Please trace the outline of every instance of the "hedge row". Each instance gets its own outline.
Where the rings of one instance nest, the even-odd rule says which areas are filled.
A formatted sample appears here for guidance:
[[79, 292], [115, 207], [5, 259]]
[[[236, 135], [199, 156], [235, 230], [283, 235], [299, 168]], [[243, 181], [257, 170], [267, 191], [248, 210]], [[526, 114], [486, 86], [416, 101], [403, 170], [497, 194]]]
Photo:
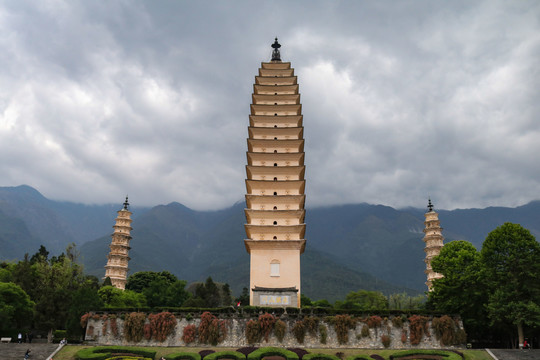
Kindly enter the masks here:
[[319, 353], [311, 353], [304, 355], [302, 358], [302, 360], [340, 360], [340, 358], [334, 355], [325, 354]]
[[166, 356], [165, 357], [166, 360], [201, 360], [201, 356], [199, 353], [187, 352], [179, 352], [177, 353], [173, 353]]
[[347, 357], [346, 360], [372, 360], [369, 356], [363, 355], [354, 355]]
[[87, 348], [80, 350], [75, 354], [75, 358], [79, 360], [105, 360], [117, 355], [126, 354], [133, 354], [140, 355], [146, 358], [154, 359], [157, 351], [151, 351], [143, 349], [136, 347], [114, 346], [99, 346], [97, 347]]
[[454, 352], [449, 351], [433, 350], [421, 350], [423, 351], [415, 350], [405, 350], [403, 351], [399, 351], [389, 356], [389, 360], [399, 359], [405, 357], [410, 357], [416, 355], [422, 355], [424, 359], [426, 356], [433, 355], [439, 357], [443, 357], [447, 360], [463, 360], [463, 357]]
[[420, 310], [369, 310], [371, 311], [348, 309], [337, 309], [321, 307], [283, 308], [251, 306], [236, 307], [231, 306], [219, 308], [203, 308], [161, 307], [151, 308], [147, 307], [139, 308], [103, 308], [95, 313], [128, 312], [159, 312], [166, 311], [177, 314], [188, 314], [197, 315], [207, 311], [213, 314], [221, 314], [228, 315], [241, 314], [258, 316], [262, 312], [273, 313], [276, 317], [286, 313], [291, 316], [302, 315], [312, 315], [327, 316], [347, 314], [352, 316], [365, 317], [369, 315], [378, 315], [382, 317], [387, 317], [401, 315], [405, 315], [408, 317], [412, 315], [430, 316], [429, 317], [446, 315], [455, 316], [438, 311]]
[[209, 360], [228, 359], [245, 360], [246, 356], [243, 354], [239, 352], [235, 351], [219, 351], [221, 352], [216, 352], [208, 355], [204, 357], [204, 360]]
[[247, 357], [248, 360], [260, 360], [268, 356], [279, 356], [283, 357], [287, 360], [300, 360], [297, 354], [289, 350], [280, 348], [272, 347], [264, 347], [256, 350], [250, 353]]

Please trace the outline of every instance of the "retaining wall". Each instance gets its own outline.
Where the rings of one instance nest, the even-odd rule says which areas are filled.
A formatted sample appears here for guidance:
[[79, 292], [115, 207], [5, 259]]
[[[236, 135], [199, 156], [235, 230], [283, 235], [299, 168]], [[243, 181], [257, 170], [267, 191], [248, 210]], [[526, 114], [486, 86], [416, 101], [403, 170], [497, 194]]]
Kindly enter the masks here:
[[[287, 327], [284, 339], [281, 343], [272, 332], [267, 342], [263, 341], [253, 344], [248, 344], [246, 338], [246, 324], [251, 319], [258, 319], [252, 315], [244, 317], [240, 314], [230, 314], [218, 315], [219, 319], [225, 321], [227, 333], [225, 340], [216, 346], [206, 344], [202, 344], [197, 341], [187, 344], [182, 341], [183, 329], [188, 325], [193, 324], [198, 327], [200, 322], [200, 317], [194, 317], [188, 320], [175, 313], [176, 325], [175, 329], [164, 342], [143, 339], [138, 343], [128, 342], [123, 335], [124, 315], [116, 313], [116, 322], [117, 332], [116, 336], [111, 329], [109, 320], [103, 320], [102, 316], [111, 314], [91, 314], [88, 320], [85, 337], [85, 341], [98, 345], [176, 346], [197, 347], [227, 347], [238, 348], [248, 346], [270, 346], [290, 348], [357, 348], [380, 349], [384, 348], [382, 341], [382, 335], [388, 335], [391, 340], [388, 349], [453, 349], [464, 348], [464, 346], [443, 346], [434, 334], [431, 319], [428, 323], [428, 330], [418, 345], [412, 345], [410, 341], [410, 330], [408, 321], [404, 322], [401, 327], [395, 326], [390, 318], [383, 318], [381, 326], [369, 329], [369, 336], [363, 337], [361, 333], [365, 323], [361, 321], [356, 321], [356, 326], [348, 331], [348, 343], [340, 344], [330, 317], [319, 317], [319, 324], [326, 326], [327, 334], [326, 343], [322, 343], [319, 331], [311, 335], [306, 328], [304, 343], [299, 343], [291, 331], [296, 321], [301, 320], [302, 316], [289, 317], [285, 314], [275, 318], [286, 322]], [[103, 331], [105, 321], [109, 321], [105, 335]], [[458, 320], [459, 328], [463, 329], [462, 321]]]

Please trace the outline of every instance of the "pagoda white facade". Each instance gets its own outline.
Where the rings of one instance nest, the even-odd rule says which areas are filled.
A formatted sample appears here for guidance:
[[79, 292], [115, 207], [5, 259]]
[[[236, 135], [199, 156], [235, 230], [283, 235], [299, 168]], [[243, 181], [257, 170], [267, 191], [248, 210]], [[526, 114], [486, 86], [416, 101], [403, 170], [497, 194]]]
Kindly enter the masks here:
[[249, 122], [247, 146], [246, 187], [246, 232], [245, 247], [250, 256], [250, 305], [300, 307], [300, 256], [305, 250], [305, 179], [303, 125], [298, 82], [290, 62], [282, 62], [280, 56], [280, 44], [275, 39], [271, 61], [262, 63], [255, 81]]
[[111, 235], [112, 239], [107, 264], [105, 267], [106, 271], [105, 276], [103, 279], [110, 278], [112, 285], [120, 289], [124, 290], [127, 281], [128, 263], [130, 259], [128, 255], [130, 248], [129, 244], [131, 239], [130, 233], [132, 229], [131, 224], [131, 213], [128, 208], [129, 207], [128, 198], [126, 197], [123, 208], [117, 212], [118, 216], [117, 216], [113, 234]]
[[426, 267], [425, 273], [427, 277], [426, 284], [428, 288], [428, 292], [432, 290], [432, 281], [435, 279], [442, 278], [444, 275], [434, 272], [431, 266], [431, 262], [434, 257], [439, 255], [443, 245], [444, 238], [442, 235], [442, 229], [440, 226], [440, 222], [438, 218], [438, 213], [433, 210], [433, 206], [429, 198], [428, 205], [428, 212], [425, 213], [425, 229], [423, 230], [425, 234], [423, 240], [425, 243], [425, 250], [426, 255], [425, 259]]

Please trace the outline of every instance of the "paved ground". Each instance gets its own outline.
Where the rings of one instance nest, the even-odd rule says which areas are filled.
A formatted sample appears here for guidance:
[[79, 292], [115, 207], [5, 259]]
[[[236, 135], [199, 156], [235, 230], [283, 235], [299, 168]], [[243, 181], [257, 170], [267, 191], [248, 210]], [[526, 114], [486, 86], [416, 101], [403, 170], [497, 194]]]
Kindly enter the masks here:
[[498, 349], [489, 349], [499, 360], [540, 360], [540, 349], [524, 350], [499, 349]]
[[12, 343], [0, 343], [0, 360], [24, 360], [24, 355], [27, 349], [31, 349], [29, 360], [45, 360], [50, 355], [58, 348], [58, 344], [34, 343], [30, 344], [22, 343], [24, 344]]

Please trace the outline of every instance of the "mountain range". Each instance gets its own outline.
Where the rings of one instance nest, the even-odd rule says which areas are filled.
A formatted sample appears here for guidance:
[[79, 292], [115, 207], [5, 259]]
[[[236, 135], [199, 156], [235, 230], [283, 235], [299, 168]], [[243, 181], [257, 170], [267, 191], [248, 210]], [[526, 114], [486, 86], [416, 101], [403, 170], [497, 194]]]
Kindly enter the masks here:
[[[313, 299], [325, 299], [332, 301], [343, 299], [348, 292], [361, 289], [381, 291], [386, 294], [404, 292], [413, 295], [425, 291], [423, 227], [425, 210], [412, 208], [396, 209], [386, 206], [362, 203], [346, 205], [310, 208], [306, 212], [306, 250], [302, 257], [302, 293]], [[175, 202], [153, 207], [129, 207], [133, 213], [130, 272], [166, 270], [189, 282], [205, 280], [209, 275], [216, 281], [229, 283], [234, 293], [238, 294], [249, 285], [249, 257], [243, 244], [245, 218], [243, 201], [218, 211], [196, 211]], [[31, 187], [23, 185], [15, 187], [0, 187], [0, 260], [19, 260], [27, 253], [34, 254], [42, 244], [53, 254], [59, 254], [70, 242], [77, 244], [86, 273], [103, 277], [116, 211], [121, 209], [122, 204], [88, 205], [49, 200]], [[437, 210], [446, 242], [458, 239], [468, 240], [479, 248], [489, 232], [505, 222], [519, 223], [530, 230], [538, 239], [540, 234], [540, 200], [515, 208], [493, 207], [479, 209]]]

